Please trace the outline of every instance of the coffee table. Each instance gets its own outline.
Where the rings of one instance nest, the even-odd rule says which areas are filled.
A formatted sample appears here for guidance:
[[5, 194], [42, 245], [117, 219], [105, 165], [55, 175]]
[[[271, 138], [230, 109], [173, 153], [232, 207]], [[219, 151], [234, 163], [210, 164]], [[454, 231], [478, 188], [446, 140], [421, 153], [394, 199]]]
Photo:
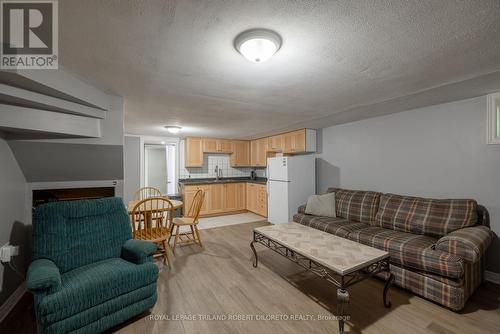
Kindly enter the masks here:
[[344, 323], [346, 319], [347, 304], [349, 303], [349, 293], [347, 288], [369, 277], [386, 272], [386, 281], [383, 291], [383, 303], [385, 307], [391, 307], [391, 303], [387, 299], [387, 293], [394, 280], [394, 275], [390, 272], [389, 259], [389, 253], [384, 251], [296, 223], [292, 222], [255, 228], [253, 232], [253, 239], [250, 245], [254, 255], [254, 267], [258, 266], [258, 256], [253, 244], [261, 244], [330, 282], [337, 286], [337, 318], [339, 322], [339, 332], [344, 334]]

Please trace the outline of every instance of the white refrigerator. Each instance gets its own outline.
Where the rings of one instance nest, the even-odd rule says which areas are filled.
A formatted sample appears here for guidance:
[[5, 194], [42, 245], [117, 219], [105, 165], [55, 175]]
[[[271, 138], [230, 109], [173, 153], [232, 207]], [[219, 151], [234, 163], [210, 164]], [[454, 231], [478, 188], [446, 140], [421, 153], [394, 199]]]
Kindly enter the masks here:
[[295, 156], [293, 157], [280, 157], [268, 158], [267, 163], [267, 176], [268, 180], [267, 184], [268, 198], [268, 221], [273, 224], [286, 223], [291, 221], [299, 206], [306, 203], [309, 196], [315, 193], [315, 162], [314, 157], [308, 156]]

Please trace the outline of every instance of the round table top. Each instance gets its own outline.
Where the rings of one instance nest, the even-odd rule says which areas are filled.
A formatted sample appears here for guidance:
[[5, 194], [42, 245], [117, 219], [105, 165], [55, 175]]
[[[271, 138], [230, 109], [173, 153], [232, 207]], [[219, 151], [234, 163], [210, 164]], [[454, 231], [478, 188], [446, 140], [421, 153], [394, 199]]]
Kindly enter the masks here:
[[[128, 213], [132, 213], [132, 212], [134, 208], [140, 201], [138, 200], [132, 200], [131, 202], [130, 200], [127, 207]], [[183, 202], [182, 201], [169, 199], [170, 202], [172, 203], [173, 207], [174, 210], [179, 208], [183, 206]], [[149, 203], [151, 202], [147, 202], [145, 203]]]

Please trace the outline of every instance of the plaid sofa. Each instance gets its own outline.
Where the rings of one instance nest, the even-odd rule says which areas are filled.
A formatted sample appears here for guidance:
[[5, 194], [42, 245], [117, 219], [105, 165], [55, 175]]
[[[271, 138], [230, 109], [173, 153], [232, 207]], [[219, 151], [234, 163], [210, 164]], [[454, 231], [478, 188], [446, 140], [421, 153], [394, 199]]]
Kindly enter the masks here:
[[484, 269], [484, 254], [491, 241], [487, 210], [471, 199], [431, 199], [373, 192], [330, 188], [327, 192], [335, 192], [336, 218], [316, 216], [305, 214], [305, 205], [299, 207], [298, 213], [294, 215], [293, 221], [342, 237], [390, 252], [391, 272], [395, 275], [395, 284], [423, 297], [456, 311], [461, 310], [469, 297], [483, 281]]

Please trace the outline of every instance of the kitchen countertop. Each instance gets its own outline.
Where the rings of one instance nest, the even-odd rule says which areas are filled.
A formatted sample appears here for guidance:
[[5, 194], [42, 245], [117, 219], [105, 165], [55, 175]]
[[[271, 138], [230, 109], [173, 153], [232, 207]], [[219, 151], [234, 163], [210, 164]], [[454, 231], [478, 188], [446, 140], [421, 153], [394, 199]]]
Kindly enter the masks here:
[[228, 177], [218, 180], [217, 182], [215, 178], [199, 178], [179, 179], [179, 184], [184, 185], [193, 185], [208, 184], [231, 183], [239, 183], [243, 182], [247, 183], [266, 184], [267, 182], [267, 178], [259, 177], [254, 180], [250, 179], [250, 177]]

